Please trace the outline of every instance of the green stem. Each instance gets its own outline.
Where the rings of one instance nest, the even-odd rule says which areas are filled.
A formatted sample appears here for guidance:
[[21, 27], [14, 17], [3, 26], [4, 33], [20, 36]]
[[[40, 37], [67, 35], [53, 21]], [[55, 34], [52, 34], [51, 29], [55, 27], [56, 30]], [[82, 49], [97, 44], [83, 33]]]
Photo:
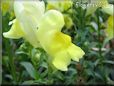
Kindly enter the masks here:
[[102, 53], [101, 48], [102, 48], [100, 40], [101, 35], [100, 32], [101, 31], [100, 28], [101, 30], [100, 26], [99, 13], [98, 11], [97, 16], [97, 18], [98, 22], [97, 20], [98, 26], [98, 41], [99, 45], [98, 43], [99, 49], [99, 56], [102, 57]]
[[[35, 80], [36, 80], [40, 79], [40, 75], [37, 69], [37, 67], [35, 61], [32, 59], [31, 60], [32, 64], [35, 70], [35, 76], [36, 74]], [[31, 48], [29, 51], [31, 58], [34, 58], [32, 55], [31, 50]]]
[[[16, 73], [15, 67], [14, 64], [13, 54], [11, 50], [11, 47], [7, 49], [9, 53], [8, 52], [9, 58], [9, 62], [11, 70], [12, 71], [10, 71], [15, 82], [16, 83], [17, 82]], [[10, 46], [10, 45], [9, 44], [9, 46]]]

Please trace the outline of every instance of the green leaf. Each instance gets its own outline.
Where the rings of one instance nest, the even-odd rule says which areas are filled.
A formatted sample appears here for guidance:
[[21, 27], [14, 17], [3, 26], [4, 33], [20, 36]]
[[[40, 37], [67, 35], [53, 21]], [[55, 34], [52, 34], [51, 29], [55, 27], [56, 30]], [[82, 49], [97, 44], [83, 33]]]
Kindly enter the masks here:
[[94, 78], [94, 75], [93, 70], [89, 69], [85, 69], [85, 73], [89, 76], [93, 76]]
[[102, 62], [105, 63], [114, 65], [114, 61], [106, 60]]
[[29, 85], [27, 84], [31, 85], [34, 84], [34, 81], [32, 80], [28, 80], [30, 81], [25, 81], [21, 84], [24, 85]]
[[103, 80], [103, 78], [99, 73], [95, 72], [96, 79], [97, 78], [98, 78], [102, 80]]
[[24, 67], [30, 76], [35, 79], [39, 79], [37, 78], [39, 77], [37, 72], [31, 63], [27, 62], [21, 62], [20, 64]]
[[100, 62], [100, 59], [97, 59], [94, 63], [95, 68]]
[[46, 68], [48, 68], [48, 64], [45, 62], [41, 62], [43, 63], [39, 66]]

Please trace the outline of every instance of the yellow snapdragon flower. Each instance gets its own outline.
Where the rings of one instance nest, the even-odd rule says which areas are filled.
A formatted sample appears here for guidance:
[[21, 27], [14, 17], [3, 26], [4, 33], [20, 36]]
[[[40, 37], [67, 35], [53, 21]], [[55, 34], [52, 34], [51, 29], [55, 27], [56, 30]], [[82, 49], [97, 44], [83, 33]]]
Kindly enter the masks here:
[[29, 41], [34, 47], [38, 47], [39, 45], [40, 44], [43, 49], [50, 55], [52, 64], [58, 69], [62, 71], [67, 71], [68, 69], [67, 67], [70, 63], [71, 59], [75, 61], [79, 61], [80, 57], [81, 59], [85, 53], [84, 52], [81, 48], [75, 45], [71, 42], [71, 37], [61, 32], [61, 30], [65, 23], [64, 22], [64, 18], [62, 14], [59, 11], [55, 10], [50, 10], [45, 13], [44, 12], [45, 7], [43, 1], [27, 1], [29, 2], [21, 1], [22, 2], [15, 1], [14, 6], [14, 7], [16, 18], [14, 21], [12, 21], [13, 24], [9, 32], [3, 33], [4, 37], [11, 38], [17, 38], [17, 39], [22, 37]]
[[80, 58], [83, 57], [84, 53], [82, 49], [77, 46], [74, 45], [71, 41], [71, 37], [67, 35], [62, 33], [61, 30], [64, 25], [64, 18], [62, 14], [58, 11], [54, 10], [50, 10], [46, 12], [40, 20], [39, 25], [38, 34], [38, 38], [40, 42], [42, 47], [43, 47], [52, 58], [52, 62], [56, 68], [64, 71], [67, 71], [67, 67], [70, 63], [71, 59], [77, 61], [79, 61]]

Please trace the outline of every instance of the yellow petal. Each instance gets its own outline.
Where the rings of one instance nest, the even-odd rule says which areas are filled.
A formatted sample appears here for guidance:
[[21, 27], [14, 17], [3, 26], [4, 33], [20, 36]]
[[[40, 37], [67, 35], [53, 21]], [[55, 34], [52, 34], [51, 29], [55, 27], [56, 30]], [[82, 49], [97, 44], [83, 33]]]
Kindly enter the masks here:
[[21, 1], [21, 2], [17, 0], [18, 1], [14, 1], [14, 9], [16, 17], [20, 18], [18, 17], [23, 16], [19, 14], [23, 14], [25, 13], [23, 12], [28, 13], [29, 16], [32, 15], [32, 17], [36, 19], [36, 21], [40, 19], [39, 18], [44, 14], [45, 9], [45, 5], [43, 1], [35, 0], [37, 1], [29, 1], [31, 0], [27, 1]]
[[71, 7], [72, 7], [73, 2], [70, 0], [60, 0], [58, 1], [48, 0], [47, 8], [46, 9], [48, 10], [53, 9], [61, 11], [63, 11], [67, 10]]
[[[38, 25], [39, 29], [37, 29], [41, 32], [43, 31], [44, 32], [48, 32], [49, 30], [49, 32], [54, 30], [57, 31], [61, 31], [61, 30], [64, 25], [64, 18], [62, 14], [58, 11], [54, 10], [50, 10], [46, 12], [40, 19]], [[43, 33], [41, 33], [41, 34], [42, 34]]]
[[113, 5], [109, 4], [107, 5], [102, 7], [102, 11], [103, 11], [110, 15], [114, 15], [113, 9]]
[[106, 30], [105, 30], [109, 39], [112, 39], [114, 35], [114, 16], [110, 16], [108, 19], [107, 23], [107, 27]]
[[71, 60], [78, 61], [79, 61], [80, 57], [81, 59], [85, 53], [84, 52], [81, 48], [77, 46], [72, 43], [71, 44], [68, 49], [68, 53], [69, 51], [70, 57], [73, 59]]
[[67, 10], [72, 7], [73, 3], [72, 0], [64, 0], [64, 3], [63, 1], [61, 2], [62, 6], [64, 9], [65, 10]]
[[13, 5], [13, 0], [1, 0], [1, 10], [3, 15], [7, 13], [8, 11], [9, 13], [13, 11], [13, 7], [12, 3]]
[[44, 14], [45, 6], [43, 1], [20, 1], [22, 2], [18, 1], [15, 1], [14, 4], [14, 9], [16, 17], [20, 24], [25, 35], [25, 39], [31, 44], [35, 47], [39, 47], [39, 41], [37, 35], [38, 24], [40, 17]]
[[69, 29], [73, 24], [73, 22], [70, 16], [68, 15], [64, 15], [65, 26]]
[[4, 37], [9, 38], [18, 39], [24, 36], [24, 32], [23, 32], [21, 27], [18, 21], [16, 19], [12, 21], [14, 21], [14, 22], [11, 28], [8, 32], [4, 32], [3, 35]]
[[67, 49], [71, 42], [71, 37], [61, 32], [56, 32], [53, 37], [51, 41], [49, 50], [47, 51], [52, 55], [53, 55], [62, 50]]
[[70, 64], [71, 60], [71, 59], [69, 55], [66, 51], [67, 50], [62, 50], [64, 51], [61, 51], [56, 54], [55, 55], [53, 62], [53, 65], [58, 69], [63, 71], [67, 71], [68, 70], [67, 66]]
[[48, 3], [46, 9], [49, 10], [56, 9], [54, 10], [59, 10], [60, 9], [59, 6], [59, 2], [57, 1], [52, 1], [48, 0]]

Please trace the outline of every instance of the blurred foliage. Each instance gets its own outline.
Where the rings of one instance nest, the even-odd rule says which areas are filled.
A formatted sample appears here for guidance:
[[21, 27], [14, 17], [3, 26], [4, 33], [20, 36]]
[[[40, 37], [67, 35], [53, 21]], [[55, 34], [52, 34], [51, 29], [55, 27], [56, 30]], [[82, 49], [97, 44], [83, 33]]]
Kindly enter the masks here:
[[[33, 48], [29, 43], [22, 39], [17, 40], [7, 39], [3, 37], [2, 38], [2, 69], [3, 67], [2, 74], [2, 84], [19, 84], [23, 85], [38, 84], [44, 84], [49, 85], [53, 84], [58, 85], [58, 84], [67, 85], [74, 84], [72, 85], [79, 84], [114, 84], [114, 37], [111, 39], [109, 41], [105, 31], [106, 27], [106, 23], [109, 17], [109, 15], [101, 11], [100, 7], [94, 13], [90, 15], [86, 15], [86, 9], [82, 9], [80, 6], [78, 7], [74, 4], [77, 2], [73, 2], [72, 12], [70, 13], [67, 11], [63, 12], [63, 14], [68, 15], [72, 20], [73, 25], [69, 27], [70, 28], [66, 30], [67, 26], [63, 27], [62, 33], [63, 32], [71, 36], [74, 43], [79, 46], [84, 50], [86, 54], [85, 54], [84, 58], [81, 59], [80, 62], [76, 62], [72, 61], [67, 72], [57, 71], [59, 70], [53, 70], [48, 60], [48, 56], [46, 52], [43, 49], [39, 48]], [[8, 11], [9, 9], [8, 5], [3, 3], [1, 7], [5, 7], [5, 10], [2, 9], [2, 32], [5, 32], [9, 30], [11, 26], [8, 25], [10, 21], [14, 19], [15, 17], [13, 11]], [[6, 10], [7, 7], [7, 12]]]

